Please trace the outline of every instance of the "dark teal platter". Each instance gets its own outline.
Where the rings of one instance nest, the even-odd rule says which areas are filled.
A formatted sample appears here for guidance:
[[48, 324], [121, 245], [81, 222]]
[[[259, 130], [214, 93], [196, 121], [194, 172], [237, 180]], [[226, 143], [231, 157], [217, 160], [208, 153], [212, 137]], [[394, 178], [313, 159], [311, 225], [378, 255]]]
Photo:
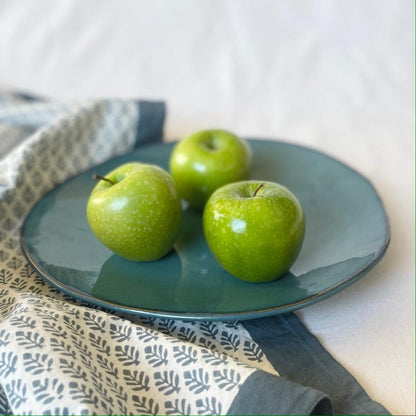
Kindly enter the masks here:
[[73, 178], [54, 189], [34, 206], [24, 223], [21, 236], [22, 249], [30, 262], [45, 280], [71, 296], [116, 311], [145, 315], [184, 319], [227, 320], [242, 320], [277, 314], [302, 308], [336, 293], [361, 277], [379, 261], [388, 246], [390, 235], [387, 217], [379, 197], [370, 182], [351, 168], [320, 152], [296, 145], [275, 141], [251, 140], [254, 161], [252, 179], [277, 181], [287, 187], [298, 197], [305, 211], [306, 221], [305, 241], [300, 254], [290, 273], [275, 282], [259, 284], [247, 283], [234, 278], [222, 269], [210, 252], [203, 235], [201, 214], [192, 210], [185, 210], [182, 230], [174, 251], [162, 260], [150, 263], [138, 263], [127, 261], [113, 254], [98, 241], [89, 229], [85, 212], [87, 199], [95, 184], [91, 173], [105, 174], [119, 165], [131, 161], [138, 161], [157, 164], [166, 169], [173, 144], [148, 145], [126, 155], [118, 157]]

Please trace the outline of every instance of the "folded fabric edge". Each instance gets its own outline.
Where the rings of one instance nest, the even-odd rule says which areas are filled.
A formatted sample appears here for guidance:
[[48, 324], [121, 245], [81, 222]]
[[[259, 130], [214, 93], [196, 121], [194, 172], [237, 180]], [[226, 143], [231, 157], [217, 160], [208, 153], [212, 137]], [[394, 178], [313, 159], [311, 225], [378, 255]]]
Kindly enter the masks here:
[[163, 137], [164, 128], [164, 124], [166, 116], [166, 104], [162, 101], [156, 101], [140, 100], [137, 102], [139, 114], [136, 132], [135, 148], [143, 144], [151, 142], [153, 143], [161, 141]]
[[[137, 123], [135, 143], [134, 148], [149, 142], [158, 142], [162, 140], [164, 131], [164, 125], [166, 117], [166, 105], [164, 101], [158, 100], [140, 100], [134, 101], [137, 105], [139, 115]], [[49, 98], [21, 91], [0, 91], [0, 98], [7, 99], [12, 103], [17, 101], [21, 103], [42, 102], [48, 102]]]
[[242, 322], [254, 340], [262, 349], [270, 362], [280, 375], [294, 382], [323, 392], [331, 397], [334, 413], [350, 415], [354, 414], [383, 415], [390, 414], [385, 407], [371, 399], [359, 383], [340, 363], [333, 358], [314, 335], [310, 333], [294, 313], [288, 313], [267, 318], [263, 318]]
[[20, 91], [16, 91], [12, 93], [12, 95], [19, 99], [20, 99], [23, 101], [45, 101], [46, 99], [44, 97], [38, 96], [34, 94], [28, 92]]
[[284, 378], [270, 374], [260, 370], [257, 370], [249, 376], [241, 387], [237, 395], [234, 399], [227, 413], [230, 415], [300, 415], [332, 415], [332, 404], [330, 398], [323, 393], [314, 389], [300, 385]]

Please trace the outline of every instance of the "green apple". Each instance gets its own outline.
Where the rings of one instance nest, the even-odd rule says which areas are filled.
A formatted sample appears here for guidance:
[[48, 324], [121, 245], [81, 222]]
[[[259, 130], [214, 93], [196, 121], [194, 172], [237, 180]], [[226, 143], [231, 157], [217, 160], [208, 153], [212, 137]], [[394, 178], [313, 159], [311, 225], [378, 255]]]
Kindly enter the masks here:
[[295, 261], [300, 251], [303, 241], [305, 229], [305, 222], [303, 210], [297, 198], [286, 188], [274, 182], [262, 181], [241, 181], [223, 186], [212, 194], [205, 207], [203, 215], [203, 224], [205, 236], [209, 247], [220, 264], [232, 275], [243, 280], [254, 282], [269, 282], [285, 275]]
[[92, 191], [87, 203], [87, 216], [90, 227], [97, 238], [108, 248], [120, 256], [133, 261], [152, 261], [161, 258], [171, 250], [179, 232], [181, 217], [181, 202], [174, 185], [172, 177], [163, 169], [154, 165], [139, 163], [127, 163], [115, 169], [103, 177], [95, 175], [100, 180]]
[[211, 194], [218, 188], [228, 183], [245, 179], [249, 176], [251, 164], [251, 150], [248, 143], [230, 132], [223, 130], [203, 130], [190, 135], [179, 141], [172, 152], [170, 160], [170, 170], [179, 193], [193, 208], [202, 209]]

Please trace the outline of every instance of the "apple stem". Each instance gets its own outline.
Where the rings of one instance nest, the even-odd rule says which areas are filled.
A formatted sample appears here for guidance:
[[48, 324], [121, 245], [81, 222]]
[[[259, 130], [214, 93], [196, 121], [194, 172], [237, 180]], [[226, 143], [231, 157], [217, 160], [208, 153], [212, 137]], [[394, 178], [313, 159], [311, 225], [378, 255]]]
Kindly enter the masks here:
[[260, 189], [264, 187], [264, 183], [262, 183], [258, 185], [255, 189], [252, 196], [255, 197]]
[[94, 174], [93, 177], [93, 179], [97, 179], [106, 181], [112, 184], [112, 185], [116, 185], [115, 184], [112, 180], [109, 179], [96, 174]]

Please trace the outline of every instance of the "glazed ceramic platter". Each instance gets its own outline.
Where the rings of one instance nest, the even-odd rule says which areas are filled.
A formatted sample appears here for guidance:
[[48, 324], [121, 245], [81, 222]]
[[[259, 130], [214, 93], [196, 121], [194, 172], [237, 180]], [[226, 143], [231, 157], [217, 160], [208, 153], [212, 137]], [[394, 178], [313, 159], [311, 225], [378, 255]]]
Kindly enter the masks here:
[[303, 206], [306, 218], [306, 235], [300, 255], [288, 274], [275, 282], [258, 284], [243, 282], [226, 273], [216, 261], [205, 242], [200, 212], [189, 209], [184, 210], [182, 229], [174, 250], [166, 257], [156, 262], [140, 263], [122, 259], [105, 248], [93, 235], [88, 225], [85, 212], [87, 199], [95, 183], [92, 178], [93, 172], [102, 175], [126, 162], [137, 161], [156, 164], [167, 169], [173, 144], [156, 144], [144, 146], [126, 155], [118, 157], [68, 180], [50, 192], [33, 207], [22, 228], [21, 243], [24, 253], [33, 266], [44, 279], [72, 297], [117, 311], [153, 316], [186, 319], [225, 320], [249, 319], [291, 311], [311, 304], [334, 294], [360, 278], [374, 266], [384, 254], [389, 242], [389, 228], [386, 214], [379, 197], [370, 182], [351, 168], [324, 154], [311, 149], [283, 142], [259, 140], [250, 140], [253, 152], [252, 179], [277, 181], [290, 189], [297, 197]]

